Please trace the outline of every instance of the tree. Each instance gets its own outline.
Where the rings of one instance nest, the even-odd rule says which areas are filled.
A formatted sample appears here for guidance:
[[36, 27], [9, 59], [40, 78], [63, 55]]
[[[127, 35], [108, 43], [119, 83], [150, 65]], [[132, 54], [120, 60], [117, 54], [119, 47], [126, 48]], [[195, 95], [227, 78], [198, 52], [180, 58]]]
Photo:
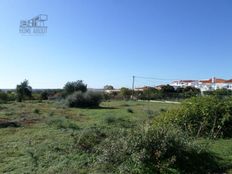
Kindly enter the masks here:
[[175, 88], [174, 87], [169, 85], [164, 85], [166, 86], [162, 86], [161, 91], [163, 93], [175, 93]]
[[171, 98], [175, 96], [176, 92], [175, 88], [174, 87], [169, 85], [164, 85], [166, 86], [162, 86], [161, 90], [160, 90], [164, 98]]
[[64, 87], [64, 91], [65, 95], [69, 95], [73, 93], [78, 91], [85, 92], [87, 91], [87, 85], [83, 83], [83, 82], [82, 80], [78, 80], [78, 81], [71, 82], [67, 82]]
[[199, 95], [201, 91], [200, 90], [200, 89], [190, 86], [188, 86], [184, 88], [180, 87], [179, 86], [176, 90], [178, 98], [188, 98]]
[[232, 95], [232, 91], [228, 89], [218, 89], [214, 91], [213, 90], [213, 95], [215, 95], [215, 96], [223, 98], [223, 97], [230, 96]]
[[113, 90], [115, 88], [111, 85], [105, 85], [104, 88], [104, 90]]
[[189, 86], [185, 88], [183, 89], [185, 90], [183, 90], [185, 98], [188, 98], [199, 95], [201, 91], [200, 90], [200, 89], [193, 87]]
[[0, 90], [0, 103], [6, 103], [8, 100], [8, 95], [4, 92]]
[[42, 93], [40, 95], [41, 100], [48, 100], [48, 92], [46, 91], [42, 91]]
[[120, 89], [120, 93], [124, 99], [129, 99], [130, 98], [132, 94], [132, 90], [131, 90], [127, 88], [124, 87]]
[[143, 94], [142, 97], [144, 99], [149, 100], [153, 100], [158, 98], [159, 91], [157, 89], [153, 88], [148, 88], [144, 90], [142, 94]]
[[33, 87], [29, 86], [29, 84], [28, 80], [23, 80], [25, 81], [21, 82], [21, 84], [16, 86], [17, 101], [18, 100], [20, 102], [25, 99], [27, 98], [31, 98], [32, 96], [32, 88]]

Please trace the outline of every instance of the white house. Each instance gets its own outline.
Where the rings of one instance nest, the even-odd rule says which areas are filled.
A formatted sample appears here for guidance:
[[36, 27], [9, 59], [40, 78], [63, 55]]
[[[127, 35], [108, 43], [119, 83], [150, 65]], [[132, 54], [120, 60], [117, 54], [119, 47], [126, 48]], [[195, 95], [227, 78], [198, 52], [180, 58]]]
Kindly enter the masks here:
[[171, 83], [170, 85], [174, 87], [175, 88], [181, 87], [184, 88], [188, 86], [189, 86], [193, 87], [198, 88], [202, 91], [209, 91], [219, 89], [228, 89], [232, 90], [232, 79], [228, 80], [221, 79], [219, 78], [215, 78], [215, 77], [210, 79], [204, 80], [178, 80]]
[[181, 87], [184, 88], [188, 86], [195, 87], [197, 88], [199, 83], [198, 80], [178, 80], [173, 82], [171, 84], [169, 84], [175, 88]]

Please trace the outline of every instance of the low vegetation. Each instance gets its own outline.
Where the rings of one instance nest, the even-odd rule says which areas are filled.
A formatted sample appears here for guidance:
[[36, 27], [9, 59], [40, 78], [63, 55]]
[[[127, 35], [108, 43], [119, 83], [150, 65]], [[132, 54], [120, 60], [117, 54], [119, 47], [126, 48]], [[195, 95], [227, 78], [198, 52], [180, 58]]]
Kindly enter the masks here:
[[184, 101], [181, 106], [177, 109], [172, 111], [167, 112], [161, 115], [157, 121], [158, 124], [166, 123], [170, 123], [175, 124], [181, 127], [184, 131], [188, 132], [191, 136], [202, 137], [216, 138], [223, 137], [231, 137], [232, 129], [231, 124], [232, 126], [232, 98], [221, 98], [213, 96], [207, 96], [205, 97], [197, 97]]
[[159, 127], [153, 128], [144, 126], [144, 128], [136, 128], [136, 130], [126, 131], [124, 130], [118, 131], [107, 137], [97, 147], [97, 151], [99, 155], [95, 164], [100, 173], [121, 173], [136, 174], [170, 173], [208, 173], [219, 172], [220, 168], [217, 163], [217, 159], [206, 150], [203, 148], [195, 144], [192, 139], [191, 139], [180, 130], [173, 127]]
[[[0, 142], [1, 147], [0, 152], [1, 157], [0, 164], [0, 173], [109, 173], [220, 173], [231, 168], [232, 160], [228, 147], [226, 152], [219, 150], [221, 140], [227, 147], [232, 144], [231, 140], [225, 141], [220, 139], [212, 141], [207, 138], [199, 139], [190, 136], [186, 131], [171, 124], [164, 126], [166, 127], [154, 125], [153, 120], [159, 118], [159, 115], [171, 112], [172, 109], [182, 108], [182, 106], [175, 104], [156, 103], [129, 101], [116, 101], [104, 102], [100, 104], [100, 108], [74, 108], [64, 107], [59, 102], [49, 101], [25, 101], [22, 103], [15, 103], [1, 104], [0, 115], [0, 123], [15, 123], [16, 126], [6, 126], [0, 128], [0, 138], [5, 141]], [[218, 148], [214, 143], [218, 144]]]
[[66, 106], [71, 107], [79, 107], [84, 108], [99, 107], [99, 105], [102, 100], [102, 95], [100, 93], [92, 92], [84, 92], [78, 91], [80, 92], [75, 92], [67, 97], [65, 100], [65, 102]]
[[[232, 128], [232, 99], [229, 94], [224, 97], [225, 91], [216, 91], [203, 96], [199, 96], [199, 91], [194, 88], [174, 89], [169, 86], [163, 86], [161, 90], [153, 89], [148, 89], [143, 92], [135, 92], [134, 96], [143, 99], [182, 99], [189, 98], [180, 104], [170, 103], [156, 103], [140, 101], [131, 101], [132, 90], [123, 87], [119, 93], [104, 94], [88, 91], [86, 85], [81, 80], [66, 83], [62, 90], [33, 90], [27, 81], [22, 82], [15, 91], [0, 92], [0, 140], [0, 156], [0, 173], [78, 173], [82, 174], [89, 173], [111, 173], [136, 174], [171, 173], [175, 174], [194, 173], [232, 173], [232, 142], [231, 138]], [[110, 84], [104, 87], [109, 90], [114, 89]]]

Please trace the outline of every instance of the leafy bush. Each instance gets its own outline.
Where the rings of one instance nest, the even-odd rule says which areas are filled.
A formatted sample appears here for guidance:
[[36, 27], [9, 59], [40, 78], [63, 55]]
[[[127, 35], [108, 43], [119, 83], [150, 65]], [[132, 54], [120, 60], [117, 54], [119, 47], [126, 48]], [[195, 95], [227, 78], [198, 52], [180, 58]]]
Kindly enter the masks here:
[[102, 101], [102, 97], [101, 93], [93, 92], [86, 92], [84, 93], [80, 92], [76, 92], [66, 98], [66, 105], [69, 107], [98, 107], [101, 101]]
[[0, 91], [0, 103], [6, 103], [8, 100], [8, 95], [5, 93]]
[[129, 99], [130, 99], [132, 94], [132, 90], [131, 90], [127, 88], [124, 87], [120, 89], [120, 94], [123, 98], [124, 99], [128, 100]]
[[77, 136], [78, 135], [73, 135], [74, 137], [74, 146], [80, 150], [81, 151], [89, 153], [95, 151], [95, 146], [99, 144], [102, 140], [106, 138], [106, 133], [103, 129], [95, 127], [90, 127], [92, 128], [85, 129]]
[[60, 117], [62, 118], [51, 118], [50, 121], [49, 119], [47, 124], [55, 127], [59, 129], [67, 129], [78, 130], [80, 129], [79, 126], [70, 120], [64, 117]]
[[39, 109], [35, 109], [34, 108], [33, 113], [38, 114], [40, 114], [40, 110]]
[[14, 127], [20, 127], [20, 123], [15, 121], [1, 121], [0, 119], [0, 128]]
[[161, 173], [209, 173], [217, 171], [219, 167], [218, 166], [215, 158], [206, 151], [200, 147], [195, 145], [191, 139], [179, 129], [173, 127], [161, 128], [163, 127], [152, 128], [146, 127], [143, 129], [137, 129], [134, 131], [118, 131], [105, 138], [97, 147], [98, 156], [95, 165], [98, 169], [100, 173], [108, 173], [139, 174], [148, 173], [146, 174]]
[[48, 91], [42, 91], [40, 95], [40, 99], [43, 100], [48, 100], [48, 94], [49, 96]]
[[134, 113], [133, 109], [129, 108], [127, 108], [127, 112], [130, 113]]
[[7, 91], [8, 101], [15, 101], [17, 98], [16, 93], [12, 91]]
[[190, 99], [186, 100], [179, 109], [164, 113], [160, 117], [158, 121], [169, 123], [173, 123], [178, 125], [185, 131], [187, 131], [190, 135], [199, 137], [203, 136], [215, 138], [222, 136], [227, 137], [232, 135], [232, 126], [231, 128], [232, 120], [232, 98], [221, 99], [217, 97], [211, 96], [207, 96], [205, 97], [197, 97]]
[[38, 93], [34, 93], [33, 91], [31, 98], [29, 99], [34, 100], [41, 100], [40, 94]]
[[116, 122], [117, 120], [118, 119], [114, 116], [108, 116], [106, 117], [105, 118], [105, 122], [108, 124], [112, 124]]
[[135, 94], [135, 95], [138, 99], [147, 100], [164, 100], [169, 99], [167, 100], [174, 99], [182, 99], [189, 98], [200, 95], [200, 90], [196, 88], [192, 87], [187, 87], [183, 88], [179, 87], [176, 89], [172, 86], [168, 85], [163, 85], [160, 90], [158, 90], [154, 88], [145, 88], [144, 91], [138, 93], [137, 91]]
[[112, 129], [112, 125], [123, 128], [130, 128], [135, 127], [135, 123], [129, 120], [124, 118], [120, 118], [120, 117], [118, 118], [114, 116], [110, 115], [106, 117], [105, 116], [104, 122], [111, 126]]
[[205, 91], [204, 94], [207, 95], [211, 95], [216, 96], [220, 98], [224, 98], [230, 96], [232, 96], [232, 90], [228, 89], [217, 89], [213, 91]]

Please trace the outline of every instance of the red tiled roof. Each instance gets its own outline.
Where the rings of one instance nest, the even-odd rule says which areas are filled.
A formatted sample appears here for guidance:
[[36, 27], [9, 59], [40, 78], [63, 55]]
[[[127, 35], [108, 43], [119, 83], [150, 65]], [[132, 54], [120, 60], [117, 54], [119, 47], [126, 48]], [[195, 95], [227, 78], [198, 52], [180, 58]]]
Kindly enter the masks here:
[[225, 83], [232, 83], [232, 79], [228, 80], [227, 79]]
[[189, 83], [197, 81], [195, 80], [175, 80], [177, 81], [173, 81], [172, 83], [180, 82]]
[[200, 80], [200, 82], [205, 83], [212, 83], [214, 80], [214, 83], [226, 83], [226, 80], [222, 79], [216, 79], [218, 78], [212, 79], [212, 78], [208, 80]]
[[225, 83], [226, 81], [227, 80], [221, 79], [215, 79], [215, 83]]
[[200, 80], [200, 82], [205, 83], [212, 83], [212, 79], [208, 79], [210, 80]]
[[[204, 80], [200, 80], [198, 81], [201, 82], [204, 84], [211, 84], [212, 82], [217, 83], [232, 83], [232, 79], [228, 80], [217, 78], [213, 78], [215, 79], [209, 78], [211, 79]], [[199, 80], [179, 80], [180, 81], [173, 81], [172, 83], [178, 82], [182, 83], [180, 82], [185, 83], [189, 83], [194, 82]]]
[[180, 82], [190, 83], [196, 81], [194, 80], [181, 80]]

